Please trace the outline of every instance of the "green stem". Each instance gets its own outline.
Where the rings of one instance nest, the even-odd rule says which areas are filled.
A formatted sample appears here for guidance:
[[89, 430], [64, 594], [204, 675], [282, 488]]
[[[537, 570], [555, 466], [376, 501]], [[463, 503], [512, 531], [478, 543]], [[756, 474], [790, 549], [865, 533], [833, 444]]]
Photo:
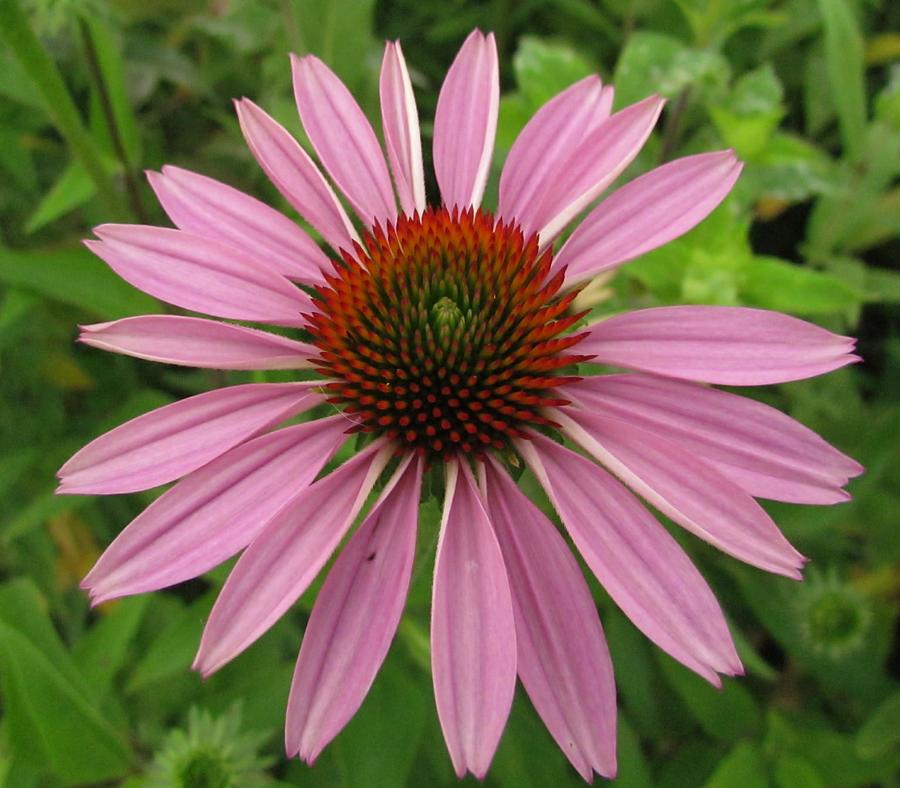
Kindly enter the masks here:
[[680, 93], [676, 99], [671, 111], [667, 117], [663, 134], [663, 139], [658, 164], [662, 164], [668, 161], [674, 153], [680, 139], [682, 120], [690, 98], [690, 86], [686, 86]]
[[99, 60], [92, 32], [87, 22], [81, 18], [79, 25], [89, 69], [96, 86], [100, 104], [109, 132], [114, 151], [123, 169], [125, 185], [132, 211], [137, 219], [144, 224], [149, 222], [142, 205], [137, 178], [128, 158]]
[[108, 212], [117, 218], [122, 216], [120, 197], [104, 166], [99, 150], [88, 132], [55, 64], [49, 56], [32, 30], [18, 0], [0, 0], [0, 35], [34, 83], [43, 99], [48, 113], [54, 125], [96, 186], [98, 194]]

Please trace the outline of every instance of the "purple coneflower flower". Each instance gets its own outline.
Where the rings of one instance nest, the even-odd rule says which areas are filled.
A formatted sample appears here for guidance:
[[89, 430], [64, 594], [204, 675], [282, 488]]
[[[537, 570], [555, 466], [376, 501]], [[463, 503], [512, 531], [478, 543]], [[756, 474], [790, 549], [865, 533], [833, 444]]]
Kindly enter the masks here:
[[[848, 499], [841, 487], [862, 468], [809, 430], [769, 406], [700, 384], [757, 385], [807, 378], [852, 363], [853, 341], [787, 315], [755, 309], [706, 306], [663, 307], [620, 314], [581, 330], [570, 307], [579, 285], [693, 228], [727, 195], [742, 168], [731, 151], [689, 156], [659, 167], [615, 191], [590, 212], [556, 254], [553, 239], [619, 176], [649, 136], [664, 102], [654, 96], [611, 115], [612, 89], [592, 75], [542, 106], [514, 143], [502, 172], [495, 215], [480, 207], [493, 149], [499, 92], [494, 36], [473, 32], [464, 43], [441, 88], [434, 124], [434, 163], [442, 204], [427, 206], [415, 99], [399, 44], [387, 43], [381, 73], [381, 109], [388, 165], [371, 126], [344, 84], [316, 57], [293, 58], [295, 101], [321, 170], [283, 127], [247, 98], [236, 103], [249, 148], [278, 189], [334, 251], [328, 257], [296, 223], [228, 185], [173, 166], [148, 177], [176, 228], [102, 225], [87, 245], [127, 281], [174, 306], [228, 320], [267, 323], [303, 331], [306, 342], [231, 323], [174, 315], [143, 316], [83, 327], [82, 342], [162, 363], [221, 369], [315, 369], [322, 380], [233, 386], [190, 397], [132, 420], [91, 442], [60, 469], [61, 493], [110, 494], [142, 490], [182, 478], [122, 531], [83, 581], [94, 603], [173, 585], [199, 575], [243, 550], [208, 619], [194, 666], [207, 676], [251, 645], [299, 598], [345, 536], [383, 472], [388, 478], [376, 502], [335, 561], [314, 607], [299, 655], [287, 709], [286, 748], [311, 763], [358, 709], [388, 650], [404, 606], [414, 560], [420, 487], [425, 467], [444, 466], [446, 490], [435, 565], [431, 627], [432, 672], [438, 715], [456, 773], [485, 775], [505, 725], [517, 675], [559, 746], [584, 779], [616, 774], [614, 672], [591, 593], [561, 534], [509, 477], [506, 462], [523, 461], [541, 482], [574, 544], [614, 601], [655, 644], [714, 684], [743, 670], [721, 611], [708, 585], [673, 538], [634, 496], [635, 492], [678, 524], [744, 562], [797, 579], [804, 561], [753, 497], [824, 505]], [[345, 439], [349, 428], [374, 437], [364, 449], [324, 478], [316, 477]], [[271, 428], [327, 400], [341, 413], [275, 430]], [[634, 372], [580, 377], [574, 364], [588, 359]], [[331, 186], [333, 182], [360, 220], [352, 222]]]

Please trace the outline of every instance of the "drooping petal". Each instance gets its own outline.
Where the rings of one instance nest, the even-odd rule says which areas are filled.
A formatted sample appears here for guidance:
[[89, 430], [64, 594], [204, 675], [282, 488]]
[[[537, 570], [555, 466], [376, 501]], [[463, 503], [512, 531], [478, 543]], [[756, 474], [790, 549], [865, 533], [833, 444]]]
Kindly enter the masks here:
[[499, 101], [499, 71], [495, 39], [492, 33], [485, 36], [478, 30], [474, 30], [467, 38], [446, 75], [438, 97], [434, 124], [433, 147], [434, 168], [444, 206], [457, 208], [479, 207], [487, 179], [495, 138]]
[[246, 384], [213, 390], [178, 401], [137, 417], [98, 437], [75, 454], [57, 473], [61, 481], [58, 492], [68, 494], [116, 494], [148, 489], [171, 481], [194, 471], [250, 437], [322, 402], [324, 397], [311, 389], [317, 382], [274, 384]]
[[255, 321], [288, 326], [303, 325], [301, 314], [311, 310], [312, 302], [309, 296], [270, 267], [223, 243], [174, 229], [136, 225], [103, 225], [93, 230], [101, 241], [84, 241], [85, 245], [101, 258], [121, 277], [140, 289], [176, 306], [228, 319]]
[[322, 282], [322, 271], [328, 268], [328, 259], [311, 238], [290, 219], [256, 199], [217, 180], [177, 167], [166, 165], [161, 173], [148, 172], [147, 177], [165, 211], [177, 227], [193, 234], [226, 242], [249, 256], [263, 258], [285, 276], [305, 284]]
[[582, 556], [614, 601], [643, 633], [673, 657], [718, 687], [720, 682], [717, 673], [732, 675], [742, 672], [742, 668], [721, 610], [710, 588], [679, 545], [643, 506], [622, 486], [594, 463], [545, 437], [535, 434], [529, 439], [516, 442], [520, 452], [545, 489]]
[[380, 96], [383, 131], [388, 155], [402, 209], [408, 216], [417, 211], [420, 215], [426, 207], [424, 172], [418, 113], [410, 79], [399, 42], [387, 42], [381, 68], [380, 81]]
[[626, 422], [575, 409], [569, 409], [564, 413], [556, 410], [554, 417], [568, 436], [577, 442], [636, 492], [679, 525], [740, 560], [768, 571], [799, 579], [804, 559], [789, 543], [769, 516], [752, 497], [706, 462], [674, 443]]
[[566, 267], [565, 281], [567, 286], [577, 285], [604, 271], [656, 248], [682, 235], [703, 220], [729, 193], [743, 167], [731, 150], [685, 157], [656, 168], [623, 186], [601, 202], [575, 230], [554, 260], [553, 273]]
[[386, 655], [397, 628], [407, 594], [414, 560], [419, 496], [423, 460], [411, 454], [406, 457], [374, 507], [340, 554], [319, 593], [303, 638], [289, 697], [285, 735], [286, 750], [289, 756], [298, 755], [311, 764], [356, 712], [363, 701]]
[[588, 135], [608, 117], [613, 98], [612, 87], [604, 88], [598, 75], [591, 75], [577, 82], [544, 104], [527, 123], [512, 145], [502, 171], [499, 184], [498, 215], [508, 220], [524, 221], [530, 232], [540, 228], [531, 226], [530, 217], [541, 198], [557, 175], [560, 166]]
[[335, 471], [305, 488], [287, 502], [255, 537], [232, 570], [209, 616], [193, 667], [207, 677], [248, 647], [277, 621], [305, 590], [338, 545], [363, 505], [367, 496], [389, 458], [390, 449], [379, 440], [360, 452]]
[[638, 153], [651, 132], [662, 109], [664, 100], [655, 95], [614, 114], [601, 123], [590, 133], [560, 162], [544, 193], [517, 217], [527, 235], [533, 231], [539, 234], [542, 246], [546, 246], [571, 220], [612, 184]]
[[830, 445], [811, 430], [774, 408], [748, 398], [686, 382], [640, 374], [590, 376], [566, 388], [566, 392], [593, 411], [619, 419], [659, 435], [702, 457], [752, 496], [799, 503], [828, 504], [847, 500], [849, 496], [841, 488], [849, 479], [863, 472], [862, 466]]
[[834, 334], [813, 324], [778, 312], [740, 307], [708, 306], [675, 306], [645, 309], [614, 316], [590, 327], [578, 347], [579, 353], [594, 354], [596, 362], [688, 380], [728, 385], [763, 385], [813, 377], [860, 360], [852, 352], [856, 340]]
[[387, 222], [396, 220], [397, 212], [389, 174], [374, 131], [356, 101], [341, 80], [317, 57], [310, 55], [301, 58], [292, 54], [291, 59], [295, 100], [302, 123], [311, 143], [328, 174], [346, 196], [363, 222], [370, 226], [377, 222], [383, 227]]
[[616, 776], [616, 695], [612, 664], [595, 604], [577, 563], [553, 525], [522, 492], [496, 460], [490, 458], [485, 469], [485, 495], [491, 522], [497, 535], [509, 579], [515, 616], [518, 674], [535, 707], [564, 754], [588, 783], [595, 771], [608, 778]]
[[94, 604], [118, 597], [164, 588], [197, 576], [226, 560], [250, 543], [282, 506], [313, 480], [344, 439], [347, 423], [343, 416], [339, 415], [285, 428], [248, 441], [188, 476], [156, 500], [125, 528], [106, 550], [81, 584], [89, 590]]
[[109, 322], [81, 326], [80, 342], [109, 351], [163, 363], [203, 368], [236, 370], [297, 369], [311, 366], [310, 359], [317, 355], [317, 349], [308, 344], [259, 330], [200, 318], [170, 315], [145, 315]]
[[358, 237], [347, 215], [331, 188], [308, 155], [288, 131], [249, 99], [235, 102], [241, 128], [252, 153], [271, 181], [298, 213], [316, 229], [334, 250], [352, 250], [354, 241], [358, 241]]
[[511, 596], [502, 554], [467, 464], [452, 460], [447, 467], [447, 490], [437, 551], [432, 602], [431, 643], [432, 672], [437, 709], [444, 737], [457, 775], [462, 778], [468, 770], [481, 780], [488, 770], [511, 707], [516, 677], [516, 634]]

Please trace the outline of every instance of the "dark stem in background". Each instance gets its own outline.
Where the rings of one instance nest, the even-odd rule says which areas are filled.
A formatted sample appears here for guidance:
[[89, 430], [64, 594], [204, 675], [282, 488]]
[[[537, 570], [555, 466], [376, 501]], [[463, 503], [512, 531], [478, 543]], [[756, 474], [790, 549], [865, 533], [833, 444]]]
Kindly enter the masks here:
[[689, 101], [691, 88], [687, 86], [680, 92], [667, 116], [664, 129], [658, 164], [662, 164], [668, 161], [674, 152], [680, 139], [682, 120]]
[[89, 26], [84, 20], [80, 18], [79, 26], [89, 69], [97, 88], [100, 104], [109, 132], [115, 154], [122, 165], [126, 190], [133, 214], [143, 224], [149, 223], [149, 218], [145, 212], [140, 197], [138, 181], [129, 161], [118, 126], [97, 53]]

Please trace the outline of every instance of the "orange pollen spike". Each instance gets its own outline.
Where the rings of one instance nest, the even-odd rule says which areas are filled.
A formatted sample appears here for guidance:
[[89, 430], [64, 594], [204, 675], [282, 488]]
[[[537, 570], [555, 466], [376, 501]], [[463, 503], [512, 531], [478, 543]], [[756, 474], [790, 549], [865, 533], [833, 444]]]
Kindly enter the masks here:
[[584, 358], [568, 352], [582, 337], [564, 334], [581, 318], [567, 311], [575, 294], [560, 294], [563, 276], [551, 276], [552, 250], [539, 253], [536, 236], [526, 239], [517, 224], [495, 219], [488, 211], [463, 210], [429, 209], [421, 215], [399, 217], [397, 222], [364, 234], [353, 255], [345, 251], [314, 295], [318, 308], [306, 325], [318, 350], [317, 369], [336, 382], [328, 384], [329, 399], [355, 414], [360, 429], [403, 440], [409, 446], [432, 457], [482, 453], [486, 447], [506, 448], [511, 438], [524, 435], [527, 427], [548, 424], [539, 409], [563, 402], [558, 388], [579, 379], [561, 371]]

